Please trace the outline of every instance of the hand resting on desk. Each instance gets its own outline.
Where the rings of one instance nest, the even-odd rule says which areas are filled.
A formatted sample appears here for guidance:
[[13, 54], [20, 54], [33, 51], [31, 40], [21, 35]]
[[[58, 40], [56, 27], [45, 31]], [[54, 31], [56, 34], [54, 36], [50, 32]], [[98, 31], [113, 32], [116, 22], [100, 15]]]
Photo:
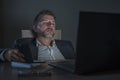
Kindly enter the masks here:
[[24, 58], [23, 60], [24, 56], [23, 53], [19, 52], [17, 49], [7, 49], [9, 50], [5, 51], [4, 56], [5, 60], [8, 61], [18, 61], [25, 62]]

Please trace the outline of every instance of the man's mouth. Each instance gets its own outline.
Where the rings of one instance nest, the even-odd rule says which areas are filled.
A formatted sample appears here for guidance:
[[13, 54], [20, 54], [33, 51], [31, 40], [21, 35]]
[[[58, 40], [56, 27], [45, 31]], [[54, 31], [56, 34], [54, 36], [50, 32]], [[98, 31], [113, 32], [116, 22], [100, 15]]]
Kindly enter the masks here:
[[54, 30], [50, 28], [49, 28], [45, 30], [48, 32], [50, 32]]

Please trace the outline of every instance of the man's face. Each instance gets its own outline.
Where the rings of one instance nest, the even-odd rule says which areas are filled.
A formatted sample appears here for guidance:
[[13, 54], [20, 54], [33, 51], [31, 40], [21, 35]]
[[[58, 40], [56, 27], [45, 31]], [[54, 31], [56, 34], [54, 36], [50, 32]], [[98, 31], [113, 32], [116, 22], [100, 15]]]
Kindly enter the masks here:
[[41, 19], [41, 20], [36, 27], [37, 31], [36, 29], [38, 36], [38, 37], [41, 36], [47, 38], [53, 38], [55, 33], [55, 20], [53, 16], [49, 15], [44, 15]]

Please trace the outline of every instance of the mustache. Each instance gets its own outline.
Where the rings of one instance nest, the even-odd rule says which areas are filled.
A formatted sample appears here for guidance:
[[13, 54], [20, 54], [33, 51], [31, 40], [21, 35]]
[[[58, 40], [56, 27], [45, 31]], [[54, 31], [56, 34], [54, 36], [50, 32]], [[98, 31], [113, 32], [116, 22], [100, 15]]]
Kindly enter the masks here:
[[51, 28], [48, 28], [44, 31], [50, 30], [54, 30]]
[[[52, 36], [54, 36], [55, 35], [55, 32], [53, 28], [47, 28], [43, 31], [40, 30], [37, 33], [39, 36], [45, 36], [45, 32], [49, 31], [49, 30], [53, 32]], [[54, 31], [54, 32], [53, 31]]]

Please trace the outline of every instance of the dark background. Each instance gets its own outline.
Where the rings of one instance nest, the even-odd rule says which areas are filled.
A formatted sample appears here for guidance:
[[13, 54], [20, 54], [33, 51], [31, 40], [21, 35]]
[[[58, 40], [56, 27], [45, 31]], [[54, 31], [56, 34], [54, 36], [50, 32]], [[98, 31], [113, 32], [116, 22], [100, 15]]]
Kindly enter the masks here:
[[11, 47], [12, 44], [14, 40], [21, 37], [21, 33], [20, 30], [23, 29], [31, 29], [32, 23], [33, 20], [36, 14], [41, 10], [45, 9], [49, 9], [53, 11], [56, 15], [57, 19], [57, 28], [62, 30], [62, 39], [67, 40], [71, 40], [75, 48], [76, 44], [76, 39], [77, 31], [79, 20], [79, 12], [80, 10], [84, 11], [88, 11], [105, 12], [120, 13], [120, 0], [0, 0], [0, 47], [5, 47], [3, 48]]

